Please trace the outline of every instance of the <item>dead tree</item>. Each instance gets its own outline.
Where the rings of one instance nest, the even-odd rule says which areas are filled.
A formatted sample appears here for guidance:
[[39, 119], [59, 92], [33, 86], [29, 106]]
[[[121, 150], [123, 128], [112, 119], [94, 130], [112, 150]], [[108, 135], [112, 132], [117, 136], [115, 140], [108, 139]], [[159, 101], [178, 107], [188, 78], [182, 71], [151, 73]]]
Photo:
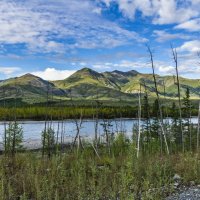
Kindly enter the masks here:
[[99, 120], [99, 114], [102, 103], [100, 102], [98, 98], [98, 94], [97, 93], [97, 97], [95, 101], [95, 112], [93, 109], [93, 118], [94, 122], [95, 136], [95, 145], [94, 145], [96, 149], [98, 148], [99, 138], [98, 134]]
[[141, 83], [140, 85], [140, 89], [138, 93], [138, 130], [137, 145], [137, 158], [139, 158], [140, 144], [141, 130]]
[[[17, 105], [17, 94], [18, 92], [16, 84], [16, 77], [15, 79], [15, 84], [14, 82], [15, 87], [15, 91], [14, 106], [14, 122], [16, 125], [17, 121], [17, 111], [16, 113]], [[14, 132], [12, 144], [12, 156], [14, 157], [15, 156], [15, 152], [16, 140], [16, 129], [14, 129]]]
[[178, 65], [178, 58], [176, 49], [171, 45], [171, 47], [173, 58], [175, 64], [176, 74], [177, 88], [178, 92], [178, 96], [179, 112], [179, 120], [181, 135], [182, 151], [184, 152], [185, 149], [184, 140], [183, 128], [182, 121], [182, 116], [181, 101], [180, 86], [179, 76]]
[[[6, 150], [7, 144], [7, 137], [6, 122], [6, 115], [4, 115], [4, 145], [5, 149], [4, 150], [6, 155], [7, 152], [7, 148]], [[6, 106], [6, 99], [5, 86], [3, 86], [3, 107], [5, 110]]]
[[[80, 148], [84, 148], [83, 147], [81, 139], [80, 131], [82, 127], [83, 119], [83, 114], [82, 109], [79, 118], [78, 116], [74, 118], [74, 122], [76, 127], [76, 135], [73, 142], [73, 146], [74, 148], [77, 141], [78, 140], [77, 150], [78, 152]], [[72, 107], [74, 110], [75, 113], [76, 111], [76, 105], [74, 104], [71, 90], [69, 91], [70, 95], [70, 99]]]
[[154, 85], [155, 87], [155, 91], [158, 102], [159, 112], [160, 116], [160, 120], [159, 120], [161, 128], [162, 134], [164, 138], [166, 149], [167, 154], [169, 154], [169, 150], [167, 141], [166, 136], [166, 135], [163, 122], [163, 117], [162, 110], [160, 102], [160, 98], [159, 96], [157, 84], [154, 66], [153, 53], [149, 45], [147, 45], [147, 49], [150, 57], [151, 64], [153, 75]]
[[[200, 102], [199, 100], [199, 104], [198, 117], [198, 121], [197, 134], [197, 152], [199, 152], [199, 142], [200, 128]], [[200, 52], [197, 53], [197, 54], [200, 59]], [[199, 64], [200, 66], [200, 63]]]
[[49, 105], [49, 82], [47, 86], [46, 99], [46, 106], [45, 117], [45, 121], [44, 134], [42, 136], [42, 157], [44, 157], [45, 152], [45, 148], [46, 136], [47, 130], [48, 116], [48, 111], [49, 107], [48, 109]]

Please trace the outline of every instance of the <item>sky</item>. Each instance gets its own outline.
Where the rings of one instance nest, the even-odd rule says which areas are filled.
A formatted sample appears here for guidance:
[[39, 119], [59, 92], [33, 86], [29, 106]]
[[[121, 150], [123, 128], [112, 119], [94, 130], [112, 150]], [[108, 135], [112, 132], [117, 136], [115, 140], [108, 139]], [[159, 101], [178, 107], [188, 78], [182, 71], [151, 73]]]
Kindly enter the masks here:
[[66, 78], [78, 70], [84, 67], [88, 67], [99, 72], [108, 71], [119, 70], [123, 71], [136, 70], [142, 73], [151, 73], [151, 67], [147, 50], [146, 45], [150, 46], [153, 52], [155, 64], [156, 73], [162, 75], [170, 75], [175, 74], [175, 66], [173, 60], [171, 49], [171, 45], [177, 50], [179, 71], [180, 75], [189, 78], [200, 78], [200, 57], [197, 56], [200, 49], [200, 0], [0, 0], [0, 80], [29, 73], [33, 74], [47, 80], [60, 80]]

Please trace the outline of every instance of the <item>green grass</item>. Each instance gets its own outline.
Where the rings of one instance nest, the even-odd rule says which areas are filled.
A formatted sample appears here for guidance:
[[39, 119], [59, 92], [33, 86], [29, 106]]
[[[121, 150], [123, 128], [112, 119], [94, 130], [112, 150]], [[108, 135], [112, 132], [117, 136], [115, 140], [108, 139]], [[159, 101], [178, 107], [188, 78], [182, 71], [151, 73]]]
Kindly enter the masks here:
[[190, 181], [195, 181], [196, 185], [200, 183], [200, 160], [196, 153], [187, 153], [183, 154], [179, 153], [168, 156], [157, 153], [149, 155], [142, 155], [138, 160], [135, 156], [136, 152], [134, 144], [131, 143], [127, 144], [123, 143], [116, 148], [112, 147], [111, 156], [107, 153], [105, 147], [100, 147], [99, 152], [100, 158], [97, 157], [90, 145], [85, 145], [85, 149], [78, 153], [76, 150], [72, 151], [66, 151], [62, 155], [54, 156], [49, 159], [40, 157], [40, 153], [18, 153], [14, 159], [10, 159], [3, 156], [0, 157], [0, 174], [1, 178], [0, 199], [12, 199], [29, 200], [27, 199], [48, 200], [54, 199], [67, 200], [72, 199], [77, 200], [86, 199], [90, 200], [111, 199], [120, 199], [127, 200], [138, 199], [140, 195], [145, 200], [159, 200], [174, 192], [173, 183], [173, 177], [176, 173], [180, 175], [182, 179], [182, 183], [186, 184]]

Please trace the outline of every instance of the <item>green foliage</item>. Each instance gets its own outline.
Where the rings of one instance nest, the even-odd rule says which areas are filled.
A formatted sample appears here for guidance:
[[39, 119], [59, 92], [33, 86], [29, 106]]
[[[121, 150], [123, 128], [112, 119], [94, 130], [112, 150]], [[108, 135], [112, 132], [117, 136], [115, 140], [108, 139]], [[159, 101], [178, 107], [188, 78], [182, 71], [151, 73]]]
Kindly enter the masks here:
[[16, 153], [18, 151], [23, 149], [22, 143], [23, 141], [23, 130], [21, 126], [16, 122], [11, 122], [8, 124], [8, 128], [6, 130], [6, 138], [4, 138], [4, 148], [6, 153], [11, 154]]
[[41, 136], [42, 134], [42, 143], [44, 150], [45, 151], [47, 152], [49, 157], [50, 157], [53, 151], [54, 149], [55, 151], [55, 132], [51, 127], [47, 127], [44, 131], [43, 129]]
[[[195, 154], [177, 154], [160, 158], [160, 154], [156, 153], [149, 155], [145, 155], [138, 159], [134, 156], [135, 150], [133, 150], [131, 143], [126, 143], [126, 150], [110, 156], [101, 148], [99, 149], [100, 159], [94, 153], [92, 148], [88, 146], [78, 155], [74, 152], [67, 151], [60, 157], [55, 155], [49, 159], [45, 160], [39, 157], [38, 153], [26, 153], [16, 155], [16, 161], [13, 165], [9, 165], [10, 161], [0, 156], [0, 162], [1, 166], [6, 166], [0, 168], [1, 179], [0, 196], [3, 199], [30, 199], [45, 200], [60, 199], [64, 200], [73, 199], [115, 199], [117, 198], [127, 200], [141, 198], [145, 200], [153, 199], [155, 200], [163, 199], [168, 195], [174, 191], [173, 182], [173, 177], [177, 172], [182, 178], [184, 183], [193, 180], [198, 184], [200, 179], [200, 164]], [[120, 135], [117, 141], [124, 141], [117, 144], [124, 144], [125, 139]]]
[[118, 133], [113, 142], [113, 152], [115, 156], [117, 156], [122, 155], [127, 153], [129, 149], [130, 141], [125, 135], [124, 133]]

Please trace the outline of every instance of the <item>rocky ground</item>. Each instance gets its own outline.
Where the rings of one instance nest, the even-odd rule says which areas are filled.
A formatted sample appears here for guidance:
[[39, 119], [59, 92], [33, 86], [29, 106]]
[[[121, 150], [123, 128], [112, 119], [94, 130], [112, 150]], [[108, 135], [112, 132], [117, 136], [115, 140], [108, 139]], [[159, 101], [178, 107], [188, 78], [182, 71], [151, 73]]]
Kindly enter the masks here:
[[172, 195], [166, 198], [166, 200], [200, 200], [200, 185], [195, 185], [195, 182], [193, 181], [192, 180], [189, 184], [189, 186], [185, 186], [181, 184], [182, 179], [181, 178], [178, 174], [175, 174], [173, 180], [174, 178], [174, 185], [175, 193]]
[[200, 200], [200, 186], [194, 186], [190, 187], [184, 187], [179, 190], [177, 190], [177, 192], [171, 196], [166, 198], [166, 200]]

